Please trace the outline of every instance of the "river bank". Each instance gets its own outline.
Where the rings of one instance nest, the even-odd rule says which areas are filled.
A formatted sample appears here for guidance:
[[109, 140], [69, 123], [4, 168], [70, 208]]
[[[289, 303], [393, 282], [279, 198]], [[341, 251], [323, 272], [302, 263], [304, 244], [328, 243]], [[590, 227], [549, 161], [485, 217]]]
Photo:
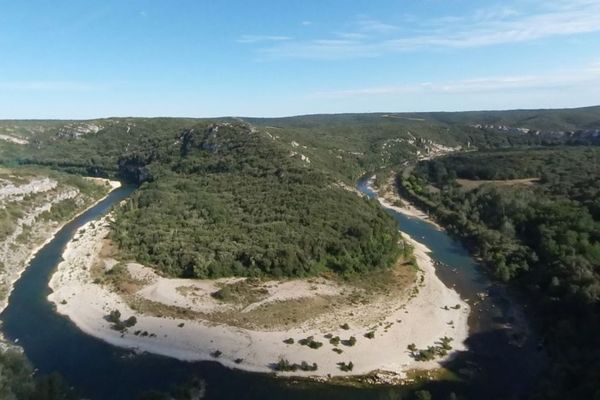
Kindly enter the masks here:
[[[254, 316], [253, 311], [269, 312], [301, 298], [325, 301], [335, 305], [333, 309], [283, 329], [274, 326], [269, 329], [250, 328], [202, 318], [214, 308], [227, 305], [216, 303], [210, 295], [216, 286], [227, 282], [176, 280], [155, 276], [152, 270], [133, 262], [126, 265], [127, 273], [136, 278], [139, 286], [135, 288], [135, 305], [93, 277], [93, 271], [99, 266], [110, 271], [118, 262], [102, 257], [103, 241], [109, 231], [109, 215], [100, 220], [87, 223], [75, 235], [64, 251], [63, 258], [49, 284], [53, 291], [48, 298], [55, 304], [58, 312], [67, 316], [83, 331], [113, 345], [189, 361], [216, 361], [227, 367], [256, 372], [280, 374], [286, 376], [307, 376], [320, 378], [367, 374], [378, 371], [392, 374], [402, 379], [409, 370], [437, 368], [448, 356], [431, 361], [417, 361], [407, 347], [413, 343], [418, 350], [434, 346], [444, 337], [451, 339], [453, 350], [465, 350], [464, 341], [468, 335], [467, 323], [469, 307], [454, 290], [447, 288], [437, 277], [427, 248], [405, 235], [404, 239], [412, 245], [420, 269], [415, 284], [409, 286], [403, 296], [381, 296], [365, 304], [343, 304], [341, 294], [356, 295], [351, 287], [341, 287], [335, 282], [308, 282], [299, 280], [276, 283], [268, 281], [261, 289], [267, 296], [244, 308], [240, 315]], [[140, 300], [155, 306], [159, 303], [165, 311], [176, 308], [185, 313], [198, 311], [192, 319], [177, 313], [167, 316], [139, 312]], [[124, 320], [135, 316], [135, 325], [123, 331], [115, 330], [106, 317], [117, 309]], [[311, 367], [316, 364], [317, 370], [276, 371], [275, 365], [282, 360], [300, 365], [304, 362]], [[351, 363], [354, 367], [345, 371], [340, 363]], [[299, 344], [302, 339], [318, 344], [312, 346]], [[188, 293], [193, 293], [194, 299], [184, 299]]]
[[[305, 399], [374, 400], [391, 397], [405, 397], [412, 385], [371, 385], [376, 382], [385, 383], [385, 375], [359, 377], [307, 378], [272, 379], [271, 374], [245, 372], [210, 362], [186, 362], [145, 352], [141, 354], [124, 347], [114, 346], [85, 333], [63, 315], [55, 312], [56, 305], [47, 300], [50, 290], [48, 283], [62, 259], [63, 252], [75, 233], [87, 222], [100, 219], [116, 204], [129, 196], [134, 188], [125, 186], [112, 192], [109, 198], [65, 226], [53, 240], [39, 252], [16, 285], [9, 305], [2, 315], [2, 331], [11, 342], [18, 342], [40, 374], [58, 372], [86, 398], [106, 400], [128, 400], [150, 390], [171, 391], [175, 385], [185, 384], [191, 379], [199, 380], [207, 387], [207, 398], [216, 399], [243, 398], [262, 399]], [[458, 242], [426, 222], [389, 210], [401, 228], [433, 251], [429, 255], [435, 262], [435, 273], [446, 286], [455, 289], [470, 305], [468, 351], [457, 351], [440, 363], [459, 380], [438, 378], [435, 371], [422, 371], [424, 375], [434, 374], [425, 387], [437, 398], [445, 398], [454, 393], [466, 398], [507, 398], [524, 392], [536, 379], [540, 364], [536, 341], [533, 337], [522, 345], [515, 345], [512, 340], [515, 332], [509, 325], [514, 325], [515, 306], [483, 276], [465, 248]], [[373, 199], [376, 195], [366, 187], [366, 179], [357, 182], [357, 189]], [[476, 295], [482, 292], [489, 294], [481, 302]], [[366, 383], [358, 388], [350, 383], [358, 381]], [[324, 344], [322, 351], [328, 342], [324, 339], [316, 338]], [[359, 341], [368, 339], [356, 336]], [[344, 320], [348, 315], [339, 315]]]
[[376, 179], [376, 175], [371, 176], [367, 181], [367, 188], [376, 193], [377, 193], [377, 199], [383, 207], [400, 213], [413, 218], [417, 218], [431, 224], [440, 230], [444, 229], [424, 212], [415, 206], [406, 199], [399, 196], [395, 186], [395, 175], [393, 171], [388, 179], [384, 184], [383, 187], [376, 188], [374, 185]]
[[[0, 264], [4, 267], [0, 274], [2, 281], [3, 291], [0, 297], [0, 313], [7, 307], [9, 298], [14, 286], [37, 253], [52, 240], [59, 231], [66, 225], [68, 221], [61, 222], [40, 220], [42, 214], [51, 210], [52, 206], [66, 200], [77, 199], [79, 192], [75, 189], [61, 191], [49, 197], [47, 202], [27, 213], [18, 220], [16, 230], [4, 241], [0, 245], [2, 252], [0, 256]], [[46, 178], [38, 181], [33, 181], [23, 185], [9, 187], [3, 192], [5, 199], [16, 196], [21, 199], [34, 194], [55, 191], [57, 187], [57, 181]], [[93, 207], [108, 196], [112, 191], [121, 186], [121, 182], [100, 178], [88, 178], [99, 185], [105, 185], [109, 188], [105, 196], [96, 200], [72, 217], [75, 218]], [[29, 234], [27, 241], [20, 240], [20, 236], [25, 233]], [[35, 247], [30, 247], [33, 243]]]

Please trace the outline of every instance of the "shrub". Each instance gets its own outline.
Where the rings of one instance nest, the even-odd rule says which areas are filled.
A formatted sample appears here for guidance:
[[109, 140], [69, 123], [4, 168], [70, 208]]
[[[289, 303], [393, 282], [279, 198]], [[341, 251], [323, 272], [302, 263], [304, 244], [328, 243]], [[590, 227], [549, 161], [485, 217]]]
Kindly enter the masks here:
[[317, 363], [309, 364], [305, 361], [303, 361], [299, 364], [295, 363], [291, 363], [286, 359], [281, 358], [272, 368], [277, 371], [289, 372], [290, 371], [296, 371], [299, 369], [303, 371], [316, 371], [318, 368]]
[[309, 336], [309, 337], [299, 340], [298, 342], [300, 345], [307, 346], [313, 349], [317, 349], [321, 347], [323, 343], [316, 341], [315, 341], [313, 336]]
[[231, 290], [227, 285], [219, 290], [212, 293], [211, 294], [212, 297], [218, 300], [225, 301], [230, 301], [233, 295]]
[[292, 363], [291, 365], [287, 359], [285, 359], [281, 358], [273, 367], [274, 370], [279, 371], [290, 371], [294, 370]]
[[452, 349], [452, 347], [450, 344], [453, 340], [452, 338], [448, 337], [444, 337], [440, 339], [440, 345], [441, 349], [445, 350], [446, 352]]
[[343, 341], [343, 344], [347, 346], [353, 346], [355, 345], [357, 341], [355, 337], [353, 336], [352, 336], [347, 340]]
[[418, 350], [414, 357], [416, 361], [429, 361], [434, 359], [437, 353], [437, 349], [434, 346], [430, 346], [426, 349], [422, 350]]
[[297, 342], [301, 345], [305, 346], [309, 344], [313, 339], [313, 336], [309, 336], [309, 337], [301, 339]]
[[349, 363], [341, 362], [337, 363], [340, 369], [341, 370], [345, 372], [349, 372], [353, 370], [353, 365], [352, 361], [348, 362]]
[[128, 320], [123, 321], [123, 325], [127, 328], [136, 325], [137, 321], [137, 318], [134, 316], [132, 316], [127, 319]]
[[108, 322], [115, 323], [116, 323], [120, 322], [121, 314], [119, 310], [114, 310], [110, 312], [105, 318]]

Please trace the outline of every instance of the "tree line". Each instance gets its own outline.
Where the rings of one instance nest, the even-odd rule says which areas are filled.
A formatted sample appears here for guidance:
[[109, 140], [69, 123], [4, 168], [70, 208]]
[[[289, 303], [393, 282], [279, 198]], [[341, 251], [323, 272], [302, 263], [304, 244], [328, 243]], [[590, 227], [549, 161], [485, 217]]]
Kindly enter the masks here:
[[[421, 163], [409, 177], [399, 177], [398, 182], [403, 192], [435, 214], [444, 226], [468, 244], [497, 278], [519, 288], [531, 298], [537, 307], [535, 314], [540, 323], [545, 346], [551, 357], [551, 365], [534, 398], [587, 398], [597, 396], [600, 391], [600, 338], [597, 334], [600, 324], [600, 220], [598, 212], [598, 197], [600, 173], [596, 161], [600, 151], [595, 147], [573, 147], [567, 148], [513, 150], [456, 155]], [[465, 189], [456, 183], [455, 177], [474, 179], [507, 179], [533, 176], [541, 178], [536, 184], [528, 186], [508, 186], [491, 184]]]

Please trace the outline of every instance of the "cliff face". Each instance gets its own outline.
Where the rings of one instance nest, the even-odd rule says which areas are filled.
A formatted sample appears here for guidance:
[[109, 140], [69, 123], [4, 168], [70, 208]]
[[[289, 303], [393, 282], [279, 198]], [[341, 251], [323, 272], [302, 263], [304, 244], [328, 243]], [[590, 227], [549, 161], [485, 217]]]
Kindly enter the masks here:
[[152, 176], [150, 172], [146, 166], [148, 162], [137, 157], [133, 157], [131, 158], [121, 158], [118, 163], [119, 176], [123, 179], [129, 182], [140, 184], [144, 182], [152, 180]]
[[29, 260], [38, 248], [45, 242], [72, 216], [83, 209], [108, 190], [103, 184], [98, 185], [98, 190], [89, 190], [88, 185], [96, 185], [91, 182], [80, 182], [84, 178], [76, 178], [54, 173], [50, 176], [43, 175], [42, 171], [16, 170], [0, 169], [0, 310], [5, 308], [13, 284], [25, 269]]

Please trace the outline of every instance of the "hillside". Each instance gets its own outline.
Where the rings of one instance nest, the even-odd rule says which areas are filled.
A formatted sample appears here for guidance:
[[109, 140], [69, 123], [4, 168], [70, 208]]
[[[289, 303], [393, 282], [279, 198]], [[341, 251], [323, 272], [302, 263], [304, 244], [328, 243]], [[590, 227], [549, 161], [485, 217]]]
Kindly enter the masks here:
[[415, 160], [419, 156], [426, 156], [460, 148], [467, 150], [501, 148], [514, 146], [600, 143], [600, 106], [577, 109], [423, 113], [390, 113], [311, 115], [282, 118], [243, 118], [248, 122], [267, 131], [289, 143], [293, 141], [303, 147], [303, 152], [321, 167], [337, 172], [344, 177], [356, 179], [362, 172], [403, 163], [408, 160]]
[[35, 248], [49, 239], [65, 223], [109, 191], [108, 182], [97, 182], [80, 177], [40, 168], [29, 168], [9, 169], [0, 167], [0, 311], [6, 307], [12, 286], [24, 270]]
[[[132, 172], [132, 164], [119, 168], [119, 161], [123, 155], [137, 153], [140, 161], [153, 155], [149, 153], [156, 147], [165, 148], [180, 135], [181, 131], [199, 123], [224, 122], [244, 122], [253, 126], [279, 143], [298, 158], [307, 157], [313, 167], [333, 174], [349, 184], [365, 172], [415, 159], [419, 155], [426, 155], [446, 148], [487, 149], [527, 145], [600, 143], [600, 106], [575, 109], [456, 112], [434, 113], [388, 113], [311, 115], [281, 118], [224, 118], [212, 119], [160, 118], [110, 118], [81, 121], [34, 120], [14, 121], [8, 120], [0, 121], [0, 162], [24, 162], [48, 164], [74, 172], [105, 176], [118, 175], [125, 170]], [[125, 172], [126, 178], [138, 178], [129, 175]]]
[[123, 250], [141, 262], [156, 266], [167, 274], [186, 277], [257, 276], [304, 276], [326, 271], [347, 274], [390, 265], [395, 260], [398, 237], [392, 220], [375, 205], [361, 198], [321, 172], [313, 169], [306, 161], [296, 158], [267, 136], [239, 124], [220, 123], [216, 124], [200, 124], [188, 129], [168, 148], [156, 149], [145, 166], [152, 177], [151, 181], [143, 184], [128, 204], [118, 211], [113, 237]]

